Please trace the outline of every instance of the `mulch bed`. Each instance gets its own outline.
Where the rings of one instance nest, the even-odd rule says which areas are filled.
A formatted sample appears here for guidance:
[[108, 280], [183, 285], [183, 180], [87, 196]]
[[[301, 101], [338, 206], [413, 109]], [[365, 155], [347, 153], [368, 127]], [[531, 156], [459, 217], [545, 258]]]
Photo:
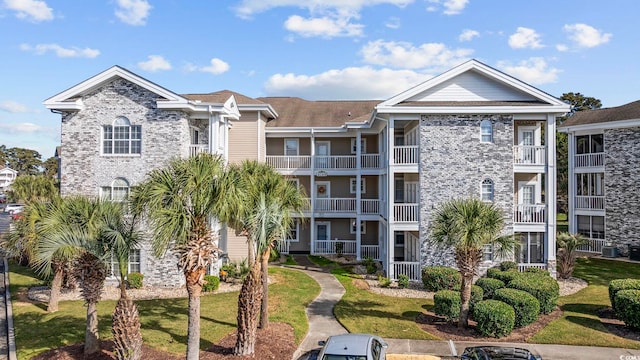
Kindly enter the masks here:
[[[289, 324], [281, 323], [271, 323], [266, 330], [258, 329], [254, 355], [250, 356], [235, 356], [231, 355], [237, 337], [236, 333], [230, 334], [207, 350], [200, 352], [200, 359], [207, 360], [273, 359], [280, 360], [292, 358], [297, 346], [294, 341], [293, 329]], [[85, 359], [83, 355], [83, 344], [77, 344], [54, 349], [42, 353], [31, 359], [38, 360], [80, 360]], [[185, 359], [185, 355], [177, 355], [159, 350], [143, 345], [143, 359], [164, 360], [178, 360]], [[89, 358], [93, 360], [113, 360], [113, 341], [102, 341], [102, 352]]]
[[599, 310], [598, 315], [602, 323], [606, 327], [607, 331], [615, 335], [628, 339], [636, 341], [640, 341], [640, 332], [632, 329], [626, 326], [623, 321], [616, 318], [615, 313], [611, 307], [607, 307]]

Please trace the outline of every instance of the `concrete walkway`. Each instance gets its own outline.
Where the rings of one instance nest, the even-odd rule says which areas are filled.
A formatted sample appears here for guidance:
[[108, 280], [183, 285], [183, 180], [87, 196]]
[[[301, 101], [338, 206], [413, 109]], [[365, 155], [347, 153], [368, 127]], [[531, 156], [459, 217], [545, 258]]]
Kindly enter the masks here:
[[[640, 360], [640, 350], [614, 348], [544, 344], [460, 342], [396, 339], [385, 339], [389, 345], [386, 353], [393, 354], [424, 354], [435, 355], [448, 359], [461, 354], [465, 347], [482, 345], [511, 346], [526, 348], [539, 355], [545, 360]], [[333, 308], [346, 291], [335, 277], [325, 270], [310, 262], [306, 255], [297, 255], [293, 257], [299, 265], [290, 267], [295, 268], [304, 272], [317, 281], [321, 288], [321, 294], [307, 307], [307, 315], [309, 322], [309, 331], [294, 355], [293, 360], [315, 360], [320, 348], [318, 341], [325, 340], [332, 335], [347, 333], [347, 331], [334, 317]]]

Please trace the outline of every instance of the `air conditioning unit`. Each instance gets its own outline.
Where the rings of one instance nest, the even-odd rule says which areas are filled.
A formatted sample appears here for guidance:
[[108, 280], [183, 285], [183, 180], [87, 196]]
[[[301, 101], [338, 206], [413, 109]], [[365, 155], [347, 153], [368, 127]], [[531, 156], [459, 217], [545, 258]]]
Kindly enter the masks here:
[[618, 257], [618, 248], [614, 246], [603, 246], [602, 249], [602, 256], [605, 257], [610, 258], [614, 258]]

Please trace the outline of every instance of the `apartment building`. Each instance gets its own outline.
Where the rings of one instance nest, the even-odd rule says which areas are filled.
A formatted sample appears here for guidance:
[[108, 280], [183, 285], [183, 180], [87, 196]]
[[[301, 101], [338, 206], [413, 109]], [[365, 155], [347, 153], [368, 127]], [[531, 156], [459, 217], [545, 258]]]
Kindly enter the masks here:
[[[630, 245], [640, 245], [640, 188], [636, 180], [640, 177], [640, 166], [638, 162], [640, 155], [640, 100], [616, 107], [582, 111], [576, 113], [570, 117], [559, 127], [559, 131], [568, 133], [569, 195], [569, 229], [571, 233], [580, 233], [590, 241], [581, 250], [613, 256], [617, 253], [627, 255]], [[609, 244], [618, 251], [611, 252], [611, 248], [603, 250]]]
[[0, 168], [0, 191], [4, 191], [8, 190], [13, 182], [16, 178], [18, 174], [18, 172], [8, 167], [2, 167], [4, 168]]
[[[506, 233], [514, 233], [520, 241], [513, 258], [524, 268], [533, 266], [555, 270], [555, 119], [568, 111], [570, 107], [556, 98], [474, 59], [384, 101], [312, 101], [291, 97], [252, 98], [227, 90], [206, 94], [176, 94], [122, 68], [115, 66], [45, 101], [45, 106], [62, 114], [61, 181], [62, 194], [77, 193], [123, 199], [131, 186], [141, 181], [149, 170], [163, 165], [172, 156], [190, 156], [202, 151], [219, 154], [232, 163], [250, 158], [268, 163], [306, 192], [310, 205], [280, 249], [283, 253], [338, 254], [379, 260], [388, 276], [395, 279], [400, 273], [419, 280], [421, 266], [437, 264], [455, 265], [452, 254], [429, 245], [428, 230], [431, 213], [440, 203], [454, 197], [477, 197], [496, 204], [505, 213]], [[135, 269], [142, 271], [151, 283], [179, 283], [175, 264], [170, 257], [154, 259], [145, 245], [133, 255]], [[246, 258], [246, 239], [222, 227], [219, 245], [231, 260]], [[488, 267], [497, 262], [490, 247], [485, 248], [483, 267]]]

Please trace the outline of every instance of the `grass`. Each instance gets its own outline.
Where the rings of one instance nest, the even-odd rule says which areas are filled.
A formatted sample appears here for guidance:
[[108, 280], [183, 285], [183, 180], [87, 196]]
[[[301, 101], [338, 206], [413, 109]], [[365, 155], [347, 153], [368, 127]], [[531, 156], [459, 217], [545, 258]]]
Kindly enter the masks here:
[[556, 214], [557, 232], [568, 232], [569, 230], [568, 216], [564, 213], [557, 213], [559, 214]]
[[320, 267], [325, 267], [334, 268], [340, 265], [338, 263], [334, 261], [321, 256], [311, 255], [307, 256], [309, 257], [310, 261]]
[[[84, 342], [86, 309], [82, 301], [66, 301], [60, 303], [60, 310], [53, 314], [46, 313], [46, 304], [24, 302], [24, 296], [28, 287], [42, 284], [29, 269], [13, 263], [10, 266], [10, 275], [18, 358], [27, 359], [46, 350], [66, 345]], [[319, 293], [320, 289], [317, 283], [302, 272], [278, 268], [270, 268], [270, 276], [277, 281], [269, 287], [270, 305], [270, 321], [288, 323], [292, 325], [297, 343], [301, 342], [308, 329], [305, 311], [306, 307]], [[149, 346], [178, 354], [186, 352], [187, 306], [187, 298], [137, 301], [141, 320], [143, 340]], [[201, 300], [201, 349], [207, 349], [222, 338], [236, 329], [237, 301], [238, 292], [204, 295]], [[110, 338], [111, 314], [115, 306], [116, 301], [106, 300], [98, 303], [99, 330], [101, 338]]]

